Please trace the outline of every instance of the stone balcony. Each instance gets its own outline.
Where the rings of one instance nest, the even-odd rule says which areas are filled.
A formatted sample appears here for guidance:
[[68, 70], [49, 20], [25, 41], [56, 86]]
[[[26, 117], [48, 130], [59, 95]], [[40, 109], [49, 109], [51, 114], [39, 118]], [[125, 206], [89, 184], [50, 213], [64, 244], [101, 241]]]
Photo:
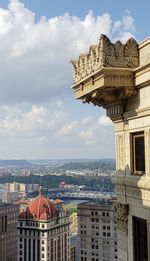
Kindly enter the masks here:
[[121, 118], [124, 111], [124, 107], [128, 100], [131, 96], [136, 95], [135, 82], [134, 69], [139, 66], [139, 50], [137, 42], [133, 38], [129, 39], [124, 45], [119, 40], [115, 44], [110, 42], [106, 35], [101, 35], [98, 45], [92, 45], [89, 50], [88, 54], [81, 54], [78, 60], [72, 60], [73, 67], [74, 71], [73, 76], [73, 84], [72, 88], [74, 91], [76, 99], [81, 99], [85, 103], [93, 103], [94, 105], [101, 106], [106, 109], [108, 115], [112, 120], [116, 120]]

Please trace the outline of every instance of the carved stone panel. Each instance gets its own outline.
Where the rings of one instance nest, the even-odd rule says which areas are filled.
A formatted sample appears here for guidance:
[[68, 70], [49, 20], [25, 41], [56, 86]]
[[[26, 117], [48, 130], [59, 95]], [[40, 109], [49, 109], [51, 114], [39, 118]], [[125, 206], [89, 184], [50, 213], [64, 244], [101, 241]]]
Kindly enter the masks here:
[[118, 134], [116, 137], [116, 148], [117, 152], [116, 150], [117, 162], [117, 170], [124, 170], [124, 138], [123, 134]]
[[78, 60], [72, 60], [71, 62], [73, 66], [74, 71], [73, 72], [73, 80], [74, 84], [76, 84], [90, 76], [96, 73], [103, 67], [109, 67], [130, 68], [134, 68], [138, 67], [139, 63], [139, 56], [138, 45], [136, 41], [132, 38], [128, 40], [125, 44], [122, 44], [119, 40], [115, 43], [111, 43], [111, 42], [107, 36], [103, 35], [101, 35], [99, 42], [97, 45], [91, 45], [88, 53], [86, 54], [82, 54], [80, 55]]
[[117, 201], [115, 201], [114, 200], [113, 205], [115, 211], [115, 215], [117, 220], [117, 223], [119, 230], [126, 232], [128, 231], [128, 218], [129, 210], [129, 206], [128, 204], [124, 204]]

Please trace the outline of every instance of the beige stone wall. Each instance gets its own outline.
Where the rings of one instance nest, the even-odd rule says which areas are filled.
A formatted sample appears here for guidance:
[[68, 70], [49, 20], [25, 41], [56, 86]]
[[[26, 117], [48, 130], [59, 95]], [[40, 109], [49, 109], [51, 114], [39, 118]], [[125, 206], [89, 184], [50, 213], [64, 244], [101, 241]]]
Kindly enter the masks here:
[[[120, 229], [119, 234], [119, 261], [133, 261], [133, 229], [132, 218], [133, 216], [141, 218], [147, 220], [148, 236], [148, 242], [150, 242], [150, 65], [150, 39], [148, 39], [139, 46], [140, 54], [140, 67], [135, 70], [135, 82], [137, 91], [137, 95], [131, 98], [128, 102], [126, 106], [126, 110], [124, 114], [124, 120], [116, 121], [115, 124], [116, 146], [117, 174], [114, 180], [116, 185], [117, 193], [117, 200], [125, 204], [129, 204], [128, 227], [126, 233]], [[145, 145], [145, 175], [136, 175], [132, 173], [132, 160], [133, 162], [131, 151], [131, 134], [141, 131], [144, 131]], [[149, 260], [150, 260], [150, 244], [148, 243]]]
[[[93, 48], [90, 49], [88, 55], [81, 55], [77, 61], [73, 61], [74, 73], [74, 83], [73, 88], [76, 98], [81, 100], [85, 103], [90, 103], [106, 109], [107, 116], [111, 118], [115, 125], [116, 153], [116, 168], [117, 172], [114, 178], [117, 194], [117, 199], [116, 212], [118, 216], [119, 241], [119, 261], [136, 261], [133, 257], [133, 242], [132, 217], [135, 216], [147, 220], [148, 234], [148, 243], [150, 240], [150, 154], [150, 38], [145, 40], [139, 45], [135, 40], [131, 39], [124, 45], [119, 42], [111, 43], [106, 36], [102, 35], [100, 39], [100, 43]], [[131, 146], [131, 134], [144, 130], [145, 154], [145, 173], [142, 175], [132, 173], [133, 160]], [[150, 252], [150, 244], [148, 244], [148, 251]], [[150, 260], [150, 253], [148, 258]]]

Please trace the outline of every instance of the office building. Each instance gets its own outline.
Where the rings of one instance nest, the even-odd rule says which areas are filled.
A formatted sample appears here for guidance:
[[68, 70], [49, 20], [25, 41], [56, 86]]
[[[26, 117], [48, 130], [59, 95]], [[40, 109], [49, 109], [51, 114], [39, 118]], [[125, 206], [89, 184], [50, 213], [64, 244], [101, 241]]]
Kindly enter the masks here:
[[19, 209], [17, 205], [9, 204], [0, 204], [0, 261], [16, 261], [17, 259], [17, 226]]
[[137, 43], [135, 39], [131, 38], [124, 45], [119, 41], [112, 43], [107, 36], [102, 35], [98, 44], [90, 47], [89, 54], [81, 55], [78, 60], [72, 61], [74, 69], [74, 82], [73, 87], [76, 99], [80, 99], [85, 103], [91, 103], [105, 109], [108, 117], [112, 120], [115, 126], [116, 154], [116, 174], [113, 178], [117, 193], [117, 200], [115, 205], [118, 227], [118, 257], [119, 261], [150, 261], [150, 166], [150, 38], [145, 39], [142, 43]]
[[70, 223], [69, 218], [69, 212], [63, 208], [62, 201], [58, 200], [54, 202], [44, 197], [44, 195], [40, 192], [38, 196], [29, 203], [25, 210], [24, 210], [19, 214], [18, 229], [18, 261], [70, 261], [70, 242], [69, 227]]
[[104, 202], [105, 201], [95, 201], [89, 202], [82, 203], [78, 205], [78, 261], [116, 261], [118, 260], [117, 237], [118, 239], [117, 230], [117, 224], [116, 224], [114, 211], [112, 206], [112, 202], [108, 201]]

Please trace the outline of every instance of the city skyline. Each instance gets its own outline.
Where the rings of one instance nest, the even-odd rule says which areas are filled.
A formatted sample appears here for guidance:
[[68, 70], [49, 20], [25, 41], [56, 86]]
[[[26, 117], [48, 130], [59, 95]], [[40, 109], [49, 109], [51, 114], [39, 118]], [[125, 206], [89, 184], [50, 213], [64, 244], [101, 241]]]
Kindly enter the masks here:
[[84, 105], [79, 101], [74, 100], [73, 93], [71, 89], [72, 81], [72, 67], [69, 63], [70, 60], [78, 57], [80, 53], [88, 51], [89, 46], [98, 42], [101, 33], [106, 34], [113, 41], [120, 40], [125, 41], [130, 37], [135, 37], [139, 43], [148, 36], [148, 26], [149, 18], [148, 11], [150, 6], [149, 2], [142, 12], [142, 3], [136, 3], [136, 9], [134, 4], [126, 0], [124, 4], [117, 1], [115, 7], [113, 1], [98, 3], [98, 1], [75, 2], [64, 0], [58, 5], [59, 1], [25, 1], [12, 0], [8, 1], [2, 0], [0, 6], [0, 53], [1, 57], [0, 66], [0, 86], [1, 90], [0, 101], [0, 158], [5, 159], [10, 159], [14, 158], [18, 159], [71, 158], [114, 158], [115, 156], [113, 123], [105, 117], [105, 111], [91, 105]]

